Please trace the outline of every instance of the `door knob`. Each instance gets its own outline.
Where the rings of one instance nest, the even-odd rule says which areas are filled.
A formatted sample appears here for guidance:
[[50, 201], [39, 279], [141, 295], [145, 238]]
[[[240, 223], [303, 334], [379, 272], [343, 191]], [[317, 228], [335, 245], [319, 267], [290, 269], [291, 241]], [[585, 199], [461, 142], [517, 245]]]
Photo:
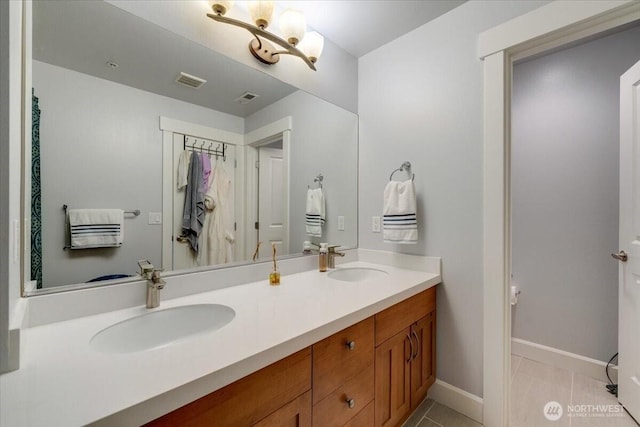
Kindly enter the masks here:
[[611, 256], [616, 259], [622, 262], [627, 262], [628, 258], [628, 257], [627, 253], [623, 250], [619, 251], [621, 252], [616, 253], [612, 253]]

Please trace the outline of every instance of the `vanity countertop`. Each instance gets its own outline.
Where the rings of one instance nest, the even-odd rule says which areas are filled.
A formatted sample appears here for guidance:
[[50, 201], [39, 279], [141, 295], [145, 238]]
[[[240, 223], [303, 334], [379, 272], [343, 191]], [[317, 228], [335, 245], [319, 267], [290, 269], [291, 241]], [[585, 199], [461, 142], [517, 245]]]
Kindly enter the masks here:
[[[105, 354], [90, 348], [88, 343], [97, 332], [119, 321], [148, 312], [144, 305], [25, 329], [21, 333], [22, 358], [20, 370], [0, 375], [0, 426], [65, 426], [84, 425], [103, 419], [103, 424], [139, 425], [226, 385], [394, 304], [440, 283], [439, 258], [411, 257], [430, 261], [424, 263], [435, 267], [418, 271], [406, 268], [407, 263], [375, 262], [383, 257], [379, 254], [371, 258], [374, 262], [358, 261], [342, 264], [338, 267], [371, 267], [387, 271], [389, 276], [361, 282], [345, 282], [332, 279], [325, 273], [310, 271], [282, 276], [281, 286], [269, 286], [267, 277], [260, 281], [163, 301], [158, 310], [184, 305], [210, 303], [223, 304], [235, 309], [236, 315], [232, 322], [218, 330], [189, 337], [160, 348], [127, 354]], [[395, 254], [391, 258], [397, 260], [403, 257]]]

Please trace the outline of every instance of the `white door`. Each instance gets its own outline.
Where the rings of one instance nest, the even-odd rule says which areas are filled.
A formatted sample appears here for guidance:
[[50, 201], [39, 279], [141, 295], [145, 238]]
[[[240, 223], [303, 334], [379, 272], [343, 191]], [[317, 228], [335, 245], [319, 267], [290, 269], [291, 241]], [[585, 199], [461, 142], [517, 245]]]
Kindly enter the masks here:
[[284, 242], [285, 220], [284, 192], [283, 179], [283, 149], [263, 147], [259, 149], [258, 208], [258, 241], [262, 241], [259, 253], [260, 258], [271, 256], [272, 244], [276, 242], [278, 254], [288, 254], [288, 242]]
[[[180, 155], [184, 150], [185, 145], [205, 148], [210, 147], [214, 149], [218, 146], [218, 142], [216, 142], [175, 133], [173, 134], [173, 158], [172, 177], [173, 199], [172, 264], [171, 268], [174, 270], [191, 268], [199, 265], [195, 253], [191, 250], [188, 242], [179, 241], [177, 238], [182, 233], [182, 223], [185, 195], [185, 188], [177, 189], [177, 173], [178, 163]], [[225, 151], [226, 162], [221, 158], [216, 159], [212, 156], [211, 164], [213, 168], [217, 162], [222, 162], [228, 175], [232, 178], [232, 187], [235, 183], [235, 146], [227, 143]], [[228, 205], [228, 223], [225, 228], [234, 230], [235, 219], [235, 202], [234, 191], [230, 191]]]
[[618, 400], [636, 420], [640, 420], [640, 61], [621, 77], [620, 140], [620, 248], [625, 253], [613, 254], [620, 259], [619, 278], [619, 347]]

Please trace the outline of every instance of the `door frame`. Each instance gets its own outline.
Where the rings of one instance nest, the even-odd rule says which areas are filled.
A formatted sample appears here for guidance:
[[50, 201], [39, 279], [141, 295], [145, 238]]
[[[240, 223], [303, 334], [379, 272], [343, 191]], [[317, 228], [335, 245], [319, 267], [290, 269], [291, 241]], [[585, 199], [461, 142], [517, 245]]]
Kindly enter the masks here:
[[286, 191], [283, 192], [284, 218], [286, 225], [283, 231], [283, 238], [291, 247], [290, 236], [290, 176], [292, 117], [288, 116], [245, 134], [246, 160], [246, 208], [245, 239], [244, 243], [245, 251], [242, 255], [251, 259], [257, 240], [257, 233], [254, 226], [257, 219], [257, 203], [258, 189], [256, 185], [257, 179], [257, 171], [253, 166], [258, 159], [258, 147], [269, 144], [278, 139], [282, 138], [283, 162], [283, 186]]
[[162, 133], [162, 238], [161, 258], [163, 268], [168, 269], [167, 265], [171, 265], [173, 256], [172, 251], [172, 239], [167, 239], [166, 236], [172, 236], [173, 230], [173, 188], [176, 176], [173, 167], [173, 134], [177, 133], [204, 139], [219, 141], [236, 146], [237, 165], [234, 185], [236, 222], [240, 226], [236, 232], [236, 244], [235, 257], [244, 252], [242, 233], [242, 226], [244, 222], [245, 208], [243, 191], [245, 186], [244, 181], [244, 139], [242, 134], [222, 130], [162, 116], [160, 116], [160, 129]]
[[509, 298], [511, 270], [511, 220], [510, 169], [512, 72], [514, 61], [532, 56], [615, 28], [640, 19], [640, 2], [636, 0], [576, 0], [572, 1], [555, 1], [481, 33], [478, 40], [478, 57], [484, 61], [484, 111], [483, 210], [483, 302], [484, 316], [483, 333], [483, 423], [488, 427], [509, 425], [510, 401], [511, 309]]

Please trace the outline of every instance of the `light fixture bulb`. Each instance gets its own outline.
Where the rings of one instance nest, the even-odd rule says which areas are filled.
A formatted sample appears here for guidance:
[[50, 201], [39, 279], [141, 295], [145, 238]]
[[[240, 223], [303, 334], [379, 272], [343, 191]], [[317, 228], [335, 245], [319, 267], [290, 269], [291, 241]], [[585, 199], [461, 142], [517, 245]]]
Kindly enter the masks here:
[[324, 44], [324, 37], [318, 33], [313, 31], [306, 34], [302, 43], [300, 44], [299, 49], [302, 50], [312, 63], [316, 63], [319, 57], [321, 56]]
[[250, 1], [248, 5], [250, 15], [256, 26], [263, 29], [267, 28], [271, 20], [273, 13], [274, 5], [273, 1], [255, 0], [257, 1]]
[[211, 7], [215, 14], [220, 15], [225, 15], [232, 7], [235, 1], [231, 0], [211, 0], [210, 3]]
[[283, 12], [279, 20], [281, 33], [288, 43], [294, 46], [296, 45], [304, 38], [306, 29], [306, 21], [304, 16], [301, 12], [290, 9]]

